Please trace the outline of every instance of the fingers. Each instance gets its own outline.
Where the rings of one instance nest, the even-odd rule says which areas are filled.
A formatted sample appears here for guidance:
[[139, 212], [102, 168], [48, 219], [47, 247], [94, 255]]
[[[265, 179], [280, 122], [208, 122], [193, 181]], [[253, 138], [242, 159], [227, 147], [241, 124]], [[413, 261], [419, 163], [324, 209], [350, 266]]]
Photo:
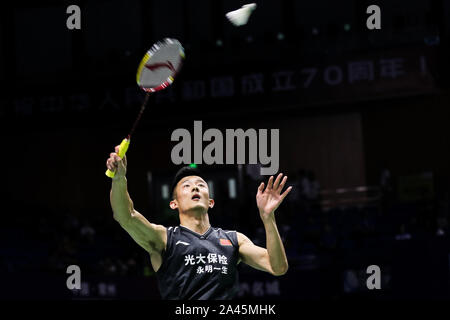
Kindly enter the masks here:
[[285, 192], [281, 195], [281, 200], [283, 200], [292, 189], [292, 186], [291, 186], [287, 188]]
[[283, 189], [285, 184], [287, 180], [287, 176], [284, 176], [284, 177], [279, 186], [277, 190], [277, 191], [281, 193], [282, 189]]
[[119, 157], [117, 153], [119, 150], [119, 146], [116, 146], [115, 149], [116, 152], [112, 152], [106, 162], [106, 165], [108, 169], [112, 171], [116, 171], [119, 167], [119, 165], [127, 167], [126, 166], [126, 162], [125, 155], [123, 159]]
[[114, 147], [115, 151], [116, 152], [111, 152], [106, 162], [106, 165], [109, 170], [115, 173], [113, 180], [115, 179], [119, 179], [126, 176], [126, 169], [127, 163], [125, 155], [121, 158], [118, 154], [120, 150], [120, 146], [119, 145]]
[[273, 189], [278, 190], [278, 188], [281, 178], [283, 175], [281, 172], [277, 177], [273, 185]]
[[271, 176], [268, 181], [267, 189], [270, 189], [268, 190], [272, 189], [273, 183], [273, 176]]
[[258, 193], [262, 193], [264, 189], [264, 182], [262, 182], [258, 188]]
[[110, 158], [114, 164], [117, 164], [120, 160], [121, 162], [121, 158], [115, 153], [111, 153], [110, 156]]
[[109, 158], [106, 163], [107, 168], [111, 171], [115, 171], [116, 167], [114, 164], [112, 159], [110, 158]]
[[127, 166], [127, 162], [125, 154], [121, 159], [120, 156], [118, 156], [120, 149], [120, 145], [116, 145], [118, 146], [115, 146], [115, 154], [117, 155], [116, 160], [117, 161], [123, 160], [124, 165], [125, 167]]
[[[287, 180], [287, 176], [284, 177], [282, 181], [281, 179], [284, 173], [280, 173], [274, 181], [274, 177], [272, 176], [269, 178], [267, 188], [268, 190], [273, 189], [279, 192], [282, 190]], [[281, 180], [281, 184], [280, 182]]]
[[114, 153], [110, 153], [110, 155], [108, 159], [107, 160], [107, 166], [109, 170], [114, 171], [116, 166], [114, 157]]

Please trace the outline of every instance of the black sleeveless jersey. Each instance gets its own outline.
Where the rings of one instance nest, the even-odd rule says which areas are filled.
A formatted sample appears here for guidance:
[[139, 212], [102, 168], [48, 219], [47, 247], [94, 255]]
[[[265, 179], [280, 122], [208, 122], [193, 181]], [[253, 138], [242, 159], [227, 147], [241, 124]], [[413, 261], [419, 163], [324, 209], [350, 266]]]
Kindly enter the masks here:
[[238, 291], [238, 278], [237, 265], [239, 258], [239, 249], [236, 231], [225, 231], [219, 228], [211, 227], [202, 235], [180, 225], [180, 226], [167, 228], [167, 242], [166, 249], [162, 254], [162, 264], [156, 274], [161, 295], [163, 299], [173, 300], [177, 299], [188, 300], [221, 300], [232, 299]]

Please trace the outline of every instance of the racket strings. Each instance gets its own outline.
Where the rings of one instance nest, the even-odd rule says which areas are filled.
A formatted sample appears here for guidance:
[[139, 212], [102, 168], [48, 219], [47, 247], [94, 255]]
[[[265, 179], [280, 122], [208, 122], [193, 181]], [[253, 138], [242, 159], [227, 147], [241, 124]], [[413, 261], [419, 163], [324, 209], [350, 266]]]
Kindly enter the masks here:
[[134, 132], [137, 126], [137, 125], [141, 118], [144, 111], [150, 95], [150, 93], [148, 92], [145, 97], [144, 101], [142, 105], [139, 113], [136, 119], [128, 136], [127, 139], [130, 139], [131, 136]]

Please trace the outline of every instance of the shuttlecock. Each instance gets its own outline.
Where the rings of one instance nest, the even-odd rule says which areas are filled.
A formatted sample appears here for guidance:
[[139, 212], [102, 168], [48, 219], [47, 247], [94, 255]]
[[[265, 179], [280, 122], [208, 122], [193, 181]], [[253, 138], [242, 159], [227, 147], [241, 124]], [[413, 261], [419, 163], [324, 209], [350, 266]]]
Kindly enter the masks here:
[[249, 18], [252, 13], [256, 8], [256, 3], [253, 3], [244, 5], [239, 9], [228, 12], [226, 15], [227, 19], [235, 26], [240, 26], [245, 25], [248, 21]]

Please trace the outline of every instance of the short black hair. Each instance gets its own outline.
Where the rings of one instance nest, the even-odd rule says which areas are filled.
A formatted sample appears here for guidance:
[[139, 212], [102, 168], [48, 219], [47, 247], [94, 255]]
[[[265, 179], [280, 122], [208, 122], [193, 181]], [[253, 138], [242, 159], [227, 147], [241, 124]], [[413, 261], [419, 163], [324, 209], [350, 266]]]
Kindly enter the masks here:
[[188, 176], [200, 176], [201, 178], [201, 173], [199, 169], [197, 167], [185, 166], [178, 170], [178, 171], [175, 175], [174, 179], [173, 180], [171, 188], [172, 192], [172, 198], [176, 197], [175, 196], [175, 188], [180, 180]]

